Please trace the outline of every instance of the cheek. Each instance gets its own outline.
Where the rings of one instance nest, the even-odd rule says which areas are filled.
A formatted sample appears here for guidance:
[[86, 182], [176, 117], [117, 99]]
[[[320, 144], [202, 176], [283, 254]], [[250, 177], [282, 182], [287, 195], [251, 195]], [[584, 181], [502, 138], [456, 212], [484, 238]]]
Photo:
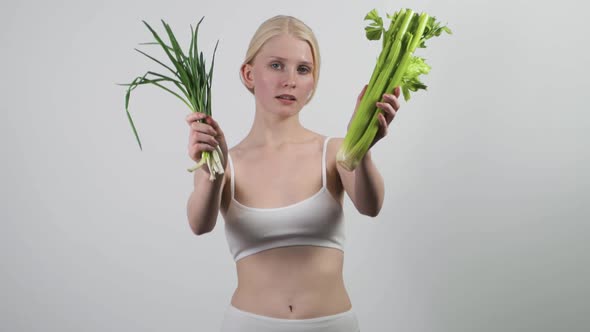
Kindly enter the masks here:
[[266, 72], [264, 73], [260, 71], [259, 71], [254, 74], [256, 75], [255, 76], [254, 83], [256, 87], [256, 90], [265, 91], [272, 87], [274, 82], [277, 80], [273, 78], [273, 75]]
[[314, 79], [312, 75], [307, 75], [303, 81], [302, 84], [304, 87], [309, 89], [313, 89], [314, 85]]
[[261, 78], [255, 81], [255, 94], [259, 97], [266, 97], [270, 95], [272, 95], [273, 87], [272, 88], [272, 83], [269, 79], [265, 78]]
[[304, 90], [308, 91], [308, 93], [307, 97], [309, 97], [311, 94], [314, 88], [314, 81], [313, 76], [309, 75], [309, 78], [307, 75], [304, 80], [302, 80], [300, 84], [303, 89]]

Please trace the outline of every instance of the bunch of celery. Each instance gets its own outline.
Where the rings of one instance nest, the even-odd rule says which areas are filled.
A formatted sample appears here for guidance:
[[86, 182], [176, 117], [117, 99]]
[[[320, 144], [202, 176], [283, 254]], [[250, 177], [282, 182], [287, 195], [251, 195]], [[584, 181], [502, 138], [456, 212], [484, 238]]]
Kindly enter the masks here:
[[[125, 106], [128, 118], [140, 148], [142, 148], [138, 134], [128, 109], [130, 92], [138, 86], [146, 84], [152, 84], [169, 92], [184, 102], [192, 112], [201, 112], [211, 116], [211, 96], [212, 74], [217, 43], [214, 50], [211, 65], [207, 72], [203, 52], [199, 52], [197, 43], [198, 29], [204, 17], [198, 23], [194, 31], [191, 24], [191, 40], [188, 55], [184, 53], [168, 24], [162, 20], [163, 25], [170, 40], [170, 45], [166, 44], [148, 23], [143, 22], [151, 32], [157, 42], [143, 43], [143, 45], [160, 45], [172, 64], [172, 68], [153, 57], [140, 50], [134, 49], [168, 70], [174, 75], [168, 76], [150, 71], [144, 75], [136, 78], [129, 84], [120, 84], [128, 87], [125, 98]], [[204, 151], [199, 162], [187, 171], [192, 172], [206, 163], [210, 169], [210, 181], [215, 179], [217, 174], [225, 173], [222, 166], [223, 154], [218, 145], [214, 152]], [[162, 84], [167, 83], [176, 86], [180, 93], [174, 92]]]
[[417, 48], [425, 48], [425, 41], [434, 36], [439, 36], [443, 31], [450, 34], [451, 30], [437, 22], [435, 18], [425, 13], [419, 14], [410, 9], [402, 9], [391, 16], [387, 15], [391, 20], [387, 31], [383, 26], [383, 20], [374, 9], [366, 15], [365, 20], [373, 21], [365, 29], [367, 39], [372, 40], [378, 40], [382, 37], [383, 46], [365, 93], [353, 118], [340, 149], [337, 154], [337, 160], [340, 165], [349, 171], [354, 170], [368, 151], [378, 130], [378, 115], [380, 111], [375, 105], [381, 98], [384, 93], [392, 93], [395, 87], [400, 86], [406, 101], [410, 99], [410, 91], [425, 90], [426, 86], [419, 79], [420, 74], [427, 74], [430, 68], [423, 59], [412, 55]]

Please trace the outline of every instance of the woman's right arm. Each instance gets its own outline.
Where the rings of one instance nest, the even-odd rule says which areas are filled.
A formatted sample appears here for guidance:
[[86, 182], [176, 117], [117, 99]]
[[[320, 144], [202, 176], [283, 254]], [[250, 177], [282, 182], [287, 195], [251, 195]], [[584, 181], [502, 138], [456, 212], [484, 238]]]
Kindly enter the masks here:
[[[194, 189], [189, 198], [187, 204], [187, 217], [192, 231], [197, 235], [201, 235], [210, 232], [214, 229], [218, 215], [221, 201], [221, 196], [225, 180], [225, 172], [222, 176], [218, 175], [214, 181], [209, 180], [210, 172], [206, 164], [194, 171]], [[217, 122], [201, 113], [191, 113], [186, 119], [190, 128], [188, 149], [190, 158], [198, 163], [202, 151], [213, 151], [218, 144], [223, 153], [223, 168], [225, 169], [227, 165], [227, 161], [228, 149], [223, 132]], [[204, 123], [199, 122], [200, 119], [206, 119]]]

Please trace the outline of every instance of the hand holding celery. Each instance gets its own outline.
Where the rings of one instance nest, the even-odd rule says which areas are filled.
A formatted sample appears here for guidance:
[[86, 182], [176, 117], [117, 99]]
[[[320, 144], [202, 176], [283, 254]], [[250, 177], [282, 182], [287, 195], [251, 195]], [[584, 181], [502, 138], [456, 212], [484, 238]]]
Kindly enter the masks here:
[[[211, 117], [211, 96], [212, 74], [217, 43], [214, 50], [211, 65], [207, 72], [203, 52], [199, 52], [197, 41], [199, 27], [204, 17], [198, 23], [194, 31], [191, 25], [191, 40], [188, 54], [184, 53], [168, 24], [162, 20], [163, 25], [170, 41], [170, 45], [166, 44], [149, 24], [143, 21], [157, 42], [145, 43], [145, 45], [160, 45], [173, 66], [169, 66], [140, 50], [134, 49], [173, 73], [169, 76], [150, 71], [142, 76], [136, 78], [129, 84], [120, 84], [128, 87], [125, 98], [125, 105], [127, 116], [141, 150], [142, 145], [128, 108], [131, 91], [141, 85], [152, 84], [170, 93], [179, 99], [194, 113], [202, 113], [207, 116]], [[206, 164], [209, 169], [211, 182], [215, 179], [217, 174], [224, 173], [224, 161], [227, 155], [227, 151], [222, 151], [218, 144], [210, 151], [206, 149], [202, 150], [201, 157], [197, 164], [187, 170], [191, 172]], [[165, 86], [164, 83], [171, 84], [177, 88], [178, 93]], [[196, 121], [204, 122], [204, 117]]]
[[[394, 89], [393, 94], [384, 94], [383, 97], [382, 102], [377, 102], [376, 106], [380, 111], [381, 114], [378, 114], [378, 130], [372, 142], [369, 147], [370, 148], [387, 135], [389, 125], [393, 120], [400, 107], [399, 98], [401, 91], [399, 86]], [[354, 112], [347, 127], [347, 131], [350, 129], [350, 125], [355, 116], [368, 85], [365, 85], [358, 97]]]
[[377, 11], [373, 10], [366, 15], [365, 20], [372, 20], [371, 24], [365, 28], [366, 36], [369, 40], [378, 40], [382, 37], [382, 49], [366, 90], [358, 106], [352, 119], [343, 142], [337, 154], [337, 160], [340, 165], [349, 171], [354, 170], [372, 145], [379, 128], [379, 115], [381, 111], [375, 105], [385, 93], [392, 93], [396, 87], [400, 87], [406, 101], [410, 100], [410, 92], [428, 88], [418, 79], [420, 75], [429, 73], [430, 68], [423, 59], [412, 55], [417, 48], [426, 48], [425, 41], [431, 37], [438, 36], [443, 32], [451, 33], [450, 29], [436, 21], [436, 18], [424, 13], [419, 14], [410, 9], [402, 9], [391, 16], [387, 15], [391, 20], [387, 31], [383, 26], [383, 19], [377, 15]]

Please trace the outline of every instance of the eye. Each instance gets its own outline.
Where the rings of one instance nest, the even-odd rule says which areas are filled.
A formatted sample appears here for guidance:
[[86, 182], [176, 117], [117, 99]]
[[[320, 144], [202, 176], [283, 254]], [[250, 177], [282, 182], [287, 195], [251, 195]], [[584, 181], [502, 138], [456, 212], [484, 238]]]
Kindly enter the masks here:
[[311, 69], [307, 66], [303, 66], [303, 65], [298, 67], [298, 72], [302, 74], [306, 74], [311, 72]]
[[282, 69], [282, 64], [278, 62], [272, 62], [270, 65], [271, 68], [274, 69]]

